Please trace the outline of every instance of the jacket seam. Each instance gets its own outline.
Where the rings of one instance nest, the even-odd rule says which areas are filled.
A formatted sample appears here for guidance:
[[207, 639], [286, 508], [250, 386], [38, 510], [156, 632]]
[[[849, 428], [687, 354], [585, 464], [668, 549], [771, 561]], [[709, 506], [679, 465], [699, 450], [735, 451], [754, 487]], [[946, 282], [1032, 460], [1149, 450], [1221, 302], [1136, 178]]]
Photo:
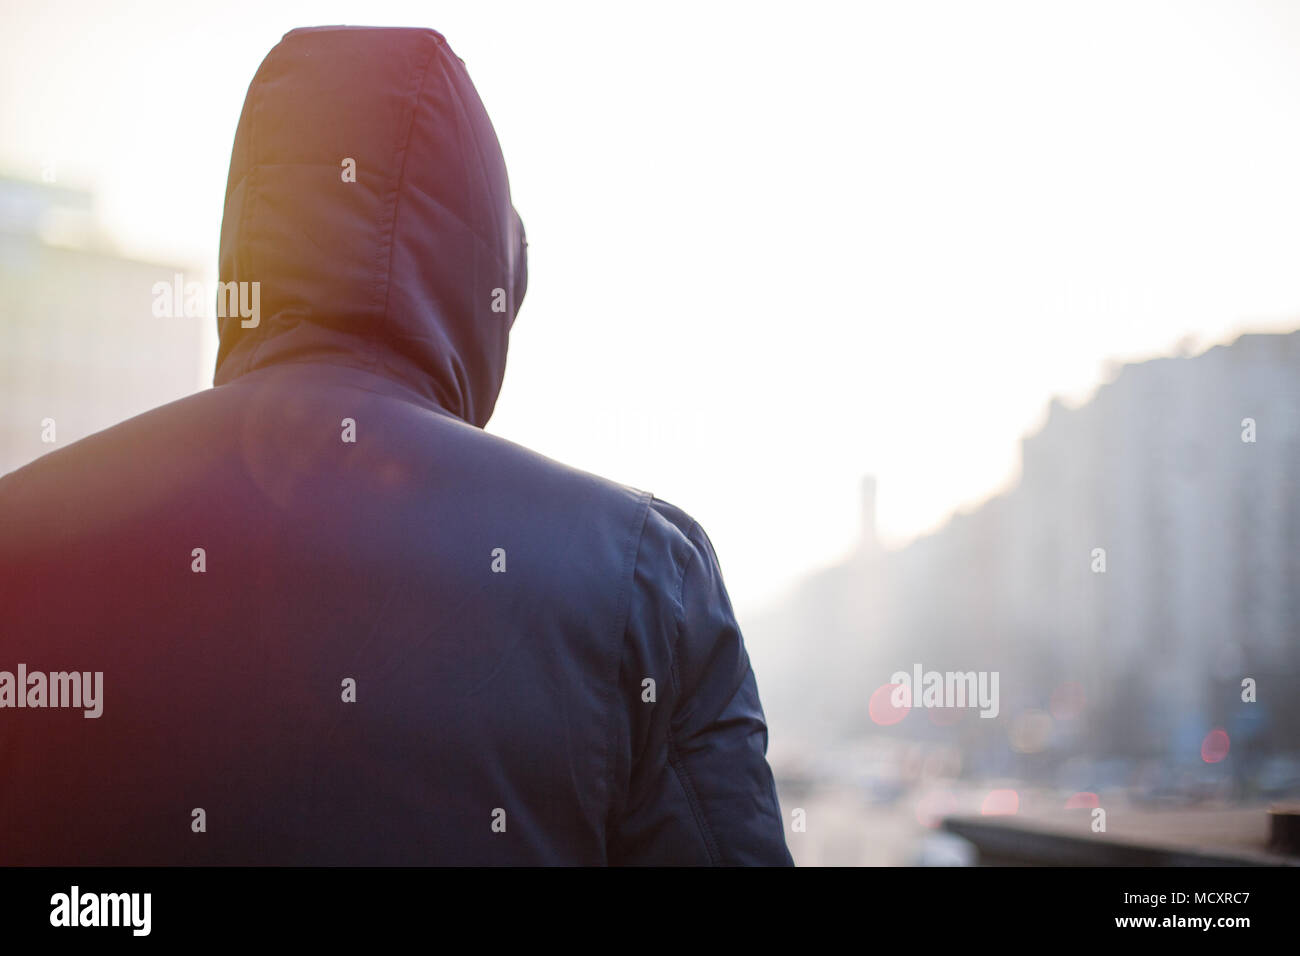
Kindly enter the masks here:
[[615, 716], [615, 706], [619, 697], [619, 681], [627, 645], [627, 633], [630, 621], [631, 600], [638, 564], [637, 557], [647, 524], [652, 498], [651, 494], [642, 491], [638, 517], [633, 526], [624, 556], [624, 565], [627, 569], [617, 612], [615, 649], [611, 678], [605, 682], [607, 699], [605, 710], [605, 747], [607, 809], [604, 839], [604, 850], [607, 863], [609, 855], [609, 835], [611, 822], [617, 825], [618, 821], [612, 819], [620, 797], [625, 800], [626, 794], [619, 790], [615, 774], [616, 762], [614, 757], [619, 723]]
[[[389, 323], [389, 305], [391, 297], [393, 260], [400, 203], [406, 166], [409, 156], [410, 144], [422, 100], [422, 95], [432, 62], [439, 52], [440, 46], [436, 44], [422, 65], [410, 96], [411, 110], [406, 129], [398, 146], [398, 152], [401, 158], [398, 170], [392, 186], [392, 200], [385, 212], [390, 218], [385, 236], [381, 235], [382, 248], [376, 258], [381, 271], [378, 277], [381, 284], [379, 299], [380, 313], [379, 319], [381, 328], [386, 328]], [[379, 351], [377, 341], [370, 355], [370, 368], [378, 367]], [[383, 229], [383, 213], [378, 224]]]
[[[721, 856], [716, 839], [699, 799], [693, 778], [678, 750], [671, 717], [667, 727], [667, 743], [669, 764], [678, 778], [710, 859], [710, 864], [716, 866], [721, 864]], [[673, 646], [671, 660], [671, 671], [680, 698], [681, 690], [678, 663], [680, 646], [685, 632], [684, 609], [685, 579], [690, 566], [695, 560], [695, 551], [690, 550], [682, 567], [675, 613], [677, 634]], [[692, 535], [700, 527], [694, 518], [686, 534], [688, 543], [692, 543]]]

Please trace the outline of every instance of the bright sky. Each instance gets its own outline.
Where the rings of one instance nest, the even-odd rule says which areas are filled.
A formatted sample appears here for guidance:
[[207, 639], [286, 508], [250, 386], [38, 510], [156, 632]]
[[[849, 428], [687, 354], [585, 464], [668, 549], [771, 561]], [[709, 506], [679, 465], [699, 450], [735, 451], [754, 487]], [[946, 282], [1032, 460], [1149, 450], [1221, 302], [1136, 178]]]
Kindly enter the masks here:
[[657, 493], [692, 512], [711, 533], [740, 609], [759, 607], [800, 575], [845, 553], [856, 537], [859, 476], [878, 475], [881, 534], [897, 546], [1015, 478], [1019, 437], [1037, 425], [1052, 394], [1079, 402], [1103, 379], [1105, 362], [1168, 353], [1187, 335], [1204, 347], [1248, 329], [1291, 329], [1300, 323], [1300, 56], [1300, 3], [1148, 2], [669, 3], [333, 2], [112, 3], [6, 0], [0, 51], [0, 171], [35, 178], [52, 162], [60, 183], [94, 189], [107, 230], [128, 253], [214, 269], [230, 143], [248, 83], [265, 52], [291, 27], [329, 23], [428, 26], [440, 30], [467, 64], [498, 130], [530, 243], [530, 290], [515, 329], [506, 387], [490, 430], [568, 462]]

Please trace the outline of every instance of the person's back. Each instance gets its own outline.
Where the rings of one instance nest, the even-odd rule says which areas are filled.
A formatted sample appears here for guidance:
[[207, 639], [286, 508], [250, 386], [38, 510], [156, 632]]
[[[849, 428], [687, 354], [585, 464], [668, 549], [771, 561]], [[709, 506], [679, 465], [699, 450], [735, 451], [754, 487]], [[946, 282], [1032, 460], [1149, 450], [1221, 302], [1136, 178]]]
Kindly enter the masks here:
[[433, 31], [337, 28], [293, 31], [268, 55], [250, 89], [233, 152], [222, 237], [221, 276], [260, 308], [223, 318], [215, 387], [120, 424], [0, 478], [0, 672], [0, 820], [0, 864], [790, 863], [765, 748], [767, 733], [752, 672], [706, 535], [685, 513], [650, 496], [574, 470], [483, 432], [504, 373], [507, 337], [526, 287], [524, 240], [494, 133], [460, 61]]

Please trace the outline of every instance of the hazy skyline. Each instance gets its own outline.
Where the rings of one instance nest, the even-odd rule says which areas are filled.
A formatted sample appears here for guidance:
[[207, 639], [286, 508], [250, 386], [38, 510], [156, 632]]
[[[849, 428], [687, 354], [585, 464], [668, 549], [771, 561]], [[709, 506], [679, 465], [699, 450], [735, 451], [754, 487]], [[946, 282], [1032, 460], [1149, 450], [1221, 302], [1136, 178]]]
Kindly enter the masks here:
[[1198, 350], [1247, 330], [1285, 330], [1299, 325], [1300, 183], [1299, 68], [1300, 12], [1293, 3], [813, 4], [788, 5], [653, 5], [641, 13], [586, 4], [230, 3], [210, 11], [136, 2], [131, 15], [89, 3], [9, 3], [0, 74], [0, 171], [35, 178], [51, 163], [61, 184], [92, 189], [114, 243], [133, 255], [214, 269], [230, 143], [249, 80], [268, 49], [292, 26], [339, 22], [428, 26], [443, 32], [472, 74], [499, 134], [530, 243], [530, 290], [514, 332], [505, 388], [489, 430], [682, 505], [711, 532], [737, 605], [752, 609], [810, 569], [836, 560], [856, 537], [859, 477], [878, 476], [880, 534], [895, 546], [994, 493], [1016, 474], [1019, 437], [1038, 426], [1053, 394], [1077, 404], [1105, 379], [1105, 363], [1172, 353], [1185, 338]]

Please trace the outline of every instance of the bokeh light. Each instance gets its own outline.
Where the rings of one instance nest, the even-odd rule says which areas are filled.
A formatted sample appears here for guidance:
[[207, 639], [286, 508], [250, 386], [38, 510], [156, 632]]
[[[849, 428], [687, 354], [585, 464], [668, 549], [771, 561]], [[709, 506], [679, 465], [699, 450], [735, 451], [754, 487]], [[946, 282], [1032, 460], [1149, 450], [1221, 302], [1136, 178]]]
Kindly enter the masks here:
[[1030, 709], [1017, 716], [1008, 732], [1011, 748], [1019, 753], [1026, 754], [1039, 753], [1045, 749], [1050, 738], [1054, 723], [1051, 715], [1044, 711], [1036, 709]]
[[1205, 737], [1201, 746], [1201, 756], [1203, 761], [1211, 764], [1220, 762], [1227, 757], [1230, 746], [1229, 735], [1221, 728], [1217, 728], [1210, 731]]
[[1018, 792], [1013, 789], [994, 789], [986, 796], [981, 807], [981, 814], [986, 816], [1001, 815], [1014, 815], [1018, 813], [1020, 804], [1020, 798]]
[[910, 706], [896, 706], [894, 699], [894, 688], [901, 688], [902, 692], [898, 697], [903, 700], [907, 700], [907, 688], [902, 685], [894, 684], [880, 686], [872, 695], [869, 702], [869, 714], [872, 721], [877, 725], [886, 726], [897, 724], [905, 718], [910, 710]]

